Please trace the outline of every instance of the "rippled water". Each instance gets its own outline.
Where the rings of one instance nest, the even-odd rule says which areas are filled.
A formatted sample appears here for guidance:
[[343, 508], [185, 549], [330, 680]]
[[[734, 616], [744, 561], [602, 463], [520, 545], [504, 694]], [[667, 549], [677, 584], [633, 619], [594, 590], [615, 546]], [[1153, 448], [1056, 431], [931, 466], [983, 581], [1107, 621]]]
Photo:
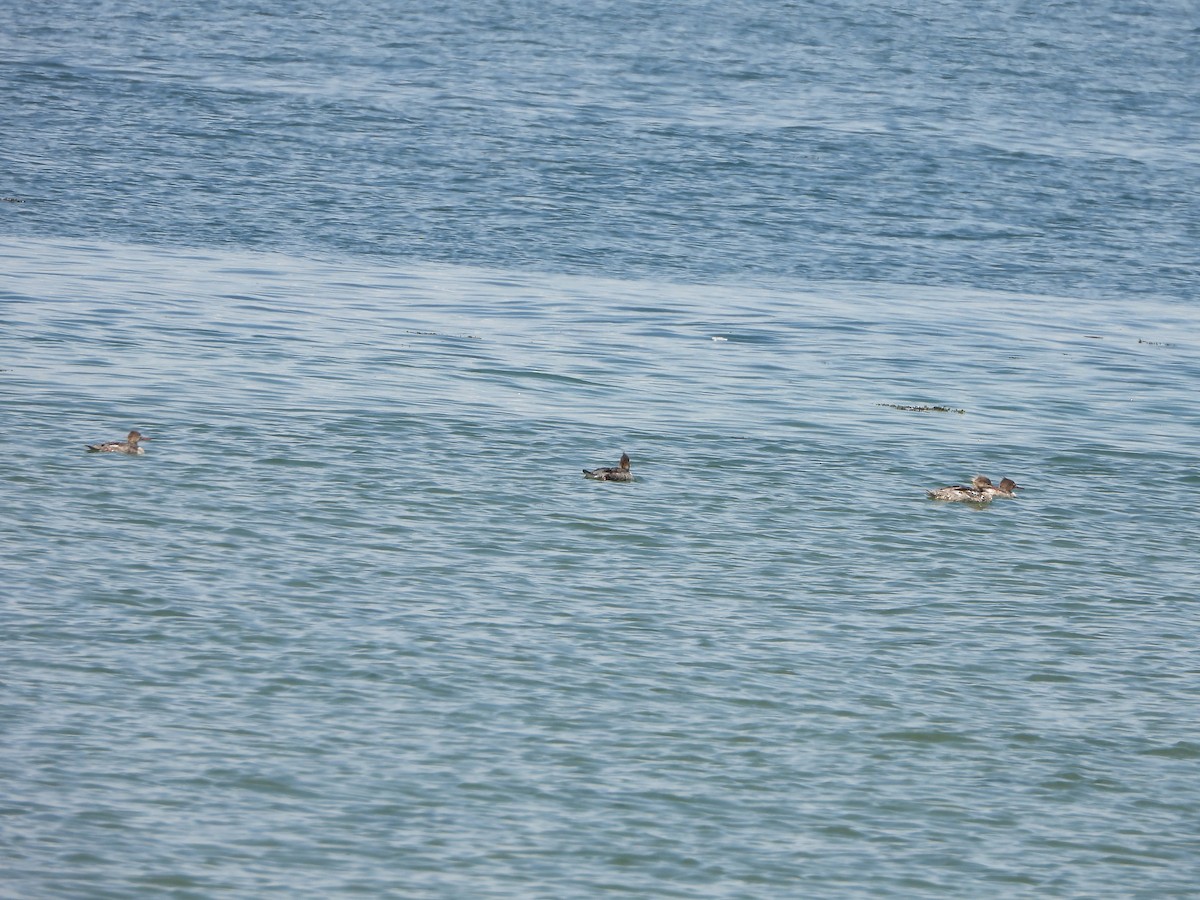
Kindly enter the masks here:
[[[1189, 896], [1200, 879], [1196, 512], [1200, 311], [1195, 306], [1195, 26], [1185, 5], [915, 7], [725, 4], [649, 7], [363, 3], [335, 17], [300, 1], [287, 9], [138, 2], [47, 8], [19, 1], [0, 10], [4, 181], [0, 209], [0, 497], [0, 897]], [[1020, 497], [981, 509], [929, 502], [924, 490], [981, 473], [1021, 483]], [[86, 454], [83, 446], [138, 428], [153, 438], [142, 458]], [[581, 468], [614, 464], [623, 450], [633, 458], [634, 485], [590, 483]]]
[[[1199, 518], [1185, 498], [1199, 483], [1191, 406], [1197, 371], [1194, 312], [1114, 305], [1067, 317], [1047, 298], [846, 285], [749, 290], [307, 261], [293, 258], [9, 241], [3, 328], [8, 517], [4, 523], [6, 848], [18, 894], [126, 896], [129, 892], [584, 896], [611, 891], [720, 894], [1094, 893], [1188, 889], [1194, 872], [1196, 568], [1188, 548]], [[1020, 499], [981, 510], [929, 503], [923, 489], [979, 470], [1024, 483]], [[81, 446], [133, 425], [155, 438], [143, 458], [86, 455]], [[635, 485], [587, 483], [579, 468], [613, 461], [622, 448], [634, 457]], [[941, 327], [953, 316], [972, 322], [949, 347]], [[908, 412], [885, 405], [945, 405], [965, 412]]]
[[683, 4], [482, 0], [472, 4], [360, 0], [344, 11], [306, 0], [270, 4], [147, 0], [117, 2], [12, 0], [0, 7], [0, 71], [11, 89], [0, 100], [3, 191], [27, 202], [0, 212], [6, 231], [153, 242], [341, 252], [542, 271], [663, 278], [862, 278], [1088, 297], [1157, 294], [1194, 297], [1197, 277], [1200, 23], [1188, 2], [915, 3], [692, 0]]

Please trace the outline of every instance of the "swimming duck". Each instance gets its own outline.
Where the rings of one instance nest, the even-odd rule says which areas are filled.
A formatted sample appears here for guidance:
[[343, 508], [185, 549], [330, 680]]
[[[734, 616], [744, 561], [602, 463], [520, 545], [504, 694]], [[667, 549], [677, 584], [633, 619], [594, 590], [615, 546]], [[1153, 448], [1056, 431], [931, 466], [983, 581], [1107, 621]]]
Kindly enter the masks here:
[[1009, 478], [1003, 478], [997, 487], [992, 488], [994, 497], [1015, 498], [1015, 491], [1021, 487]]
[[634, 479], [630, 470], [630, 459], [627, 454], [623, 453], [618, 467], [603, 467], [590, 470], [583, 469], [584, 476], [591, 479], [605, 481], [632, 482]]
[[[955, 485], [927, 491], [928, 496], [935, 500], [965, 502], [982, 504], [990, 502], [998, 490], [986, 476], [978, 475], [973, 478], [971, 486]], [[1005, 496], [1013, 496], [1010, 492]]]
[[144, 455], [145, 451], [139, 445], [139, 441], [148, 441], [152, 439], [144, 436], [137, 430], [133, 430], [128, 433], [126, 441], [113, 441], [87, 446], [88, 452], [114, 452], [132, 455]]

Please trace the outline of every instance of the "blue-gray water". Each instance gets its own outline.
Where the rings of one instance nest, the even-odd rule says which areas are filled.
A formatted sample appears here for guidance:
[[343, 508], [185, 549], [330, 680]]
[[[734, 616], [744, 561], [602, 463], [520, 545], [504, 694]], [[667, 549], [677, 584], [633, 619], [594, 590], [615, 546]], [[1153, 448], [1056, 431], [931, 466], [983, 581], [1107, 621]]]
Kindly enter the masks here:
[[[678, 3], [270, 3], [13, 3], [0, 8], [0, 498], [0, 896], [7, 898], [252, 897], [1155, 897], [1195, 895], [1200, 879], [1200, 563], [1197, 262], [1200, 227], [1200, 16], [1192, 3]], [[1024, 491], [982, 510], [927, 501], [923, 490], [976, 475], [1013, 476]], [[136, 426], [153, 439], [140, 459], [83, 452]], [[585, 482], [580, 468], [614, 464], [623, 449], [633, 457], [634, 485]]]

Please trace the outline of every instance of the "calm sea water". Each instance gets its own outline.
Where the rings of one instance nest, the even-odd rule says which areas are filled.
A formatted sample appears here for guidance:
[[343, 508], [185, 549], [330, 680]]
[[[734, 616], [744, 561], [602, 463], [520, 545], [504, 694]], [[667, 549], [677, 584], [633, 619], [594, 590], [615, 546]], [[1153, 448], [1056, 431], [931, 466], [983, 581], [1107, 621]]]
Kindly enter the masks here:
[[[1193, 897], [1200, 882], [1200, 566], [1197, 243], [1200, 233], [1200, 19], [1189, 3], [771, 4], [358, 3], [337, 12], [311, 3], [13, 3], [0, 6], [0, 441], [7, 459], [0, 484], [0, 896], [16, 898], [241, 897]], [[927, 501], [924, 490], [982, 473], [1023, 484], [1020, 497], [981, 510]], [[153, 439], [140, 459], [83, 452], [136, 426]], [[580, 468], [614, 464], [623, 450], [633, 457], [634, 485], [588, 483]]]

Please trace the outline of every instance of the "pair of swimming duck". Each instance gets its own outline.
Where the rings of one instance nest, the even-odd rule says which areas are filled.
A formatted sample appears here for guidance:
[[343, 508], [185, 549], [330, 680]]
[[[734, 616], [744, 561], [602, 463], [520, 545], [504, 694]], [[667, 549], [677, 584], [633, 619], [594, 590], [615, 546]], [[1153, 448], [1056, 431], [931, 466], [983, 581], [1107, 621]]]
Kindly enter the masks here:
[[[130, 430], [125, 441], [112, 441], [87, 446], [88, 452], [101, 452], [122, 453], [130, 455], [144, 455], [145, 451], [139, 444], [143, 441], [151, 441], [150, 437], [143, 435], [138, 430]], [[630, 482], [634, 480], [630, 470], [630, 459], [627, 453], [623, 453], [617, 467], [603, 467], [590, 470], [582, 470], [585, 476], [595, 480], [625, 482]]]
[[[124, 453], [130, 455], [144, 455], [145, 451], [139, 442], [152, 440], [135, 429], [128, 433], [126, 441], [112, 441], [87, 446], [88, 452], [103, 452]], [[590, 470], [583, 470], [585, 476], [595, 480], [625, 482], [630, 482], [634, 480], [630, 470], [630, 459], [627, 453], [623, 453], [617, 467], [603, 467]]]
[[1003, 478], [998, 485], [994, 485], [988, 477], [981, 475], [976, 475], [969, 486], [955, 485], [927, 491], [928, 496], [935, 500], [981, 504], [989, 503], [996, 498], [1015, 498], [1015, 491], [1020, 488], [1011, 478]]

